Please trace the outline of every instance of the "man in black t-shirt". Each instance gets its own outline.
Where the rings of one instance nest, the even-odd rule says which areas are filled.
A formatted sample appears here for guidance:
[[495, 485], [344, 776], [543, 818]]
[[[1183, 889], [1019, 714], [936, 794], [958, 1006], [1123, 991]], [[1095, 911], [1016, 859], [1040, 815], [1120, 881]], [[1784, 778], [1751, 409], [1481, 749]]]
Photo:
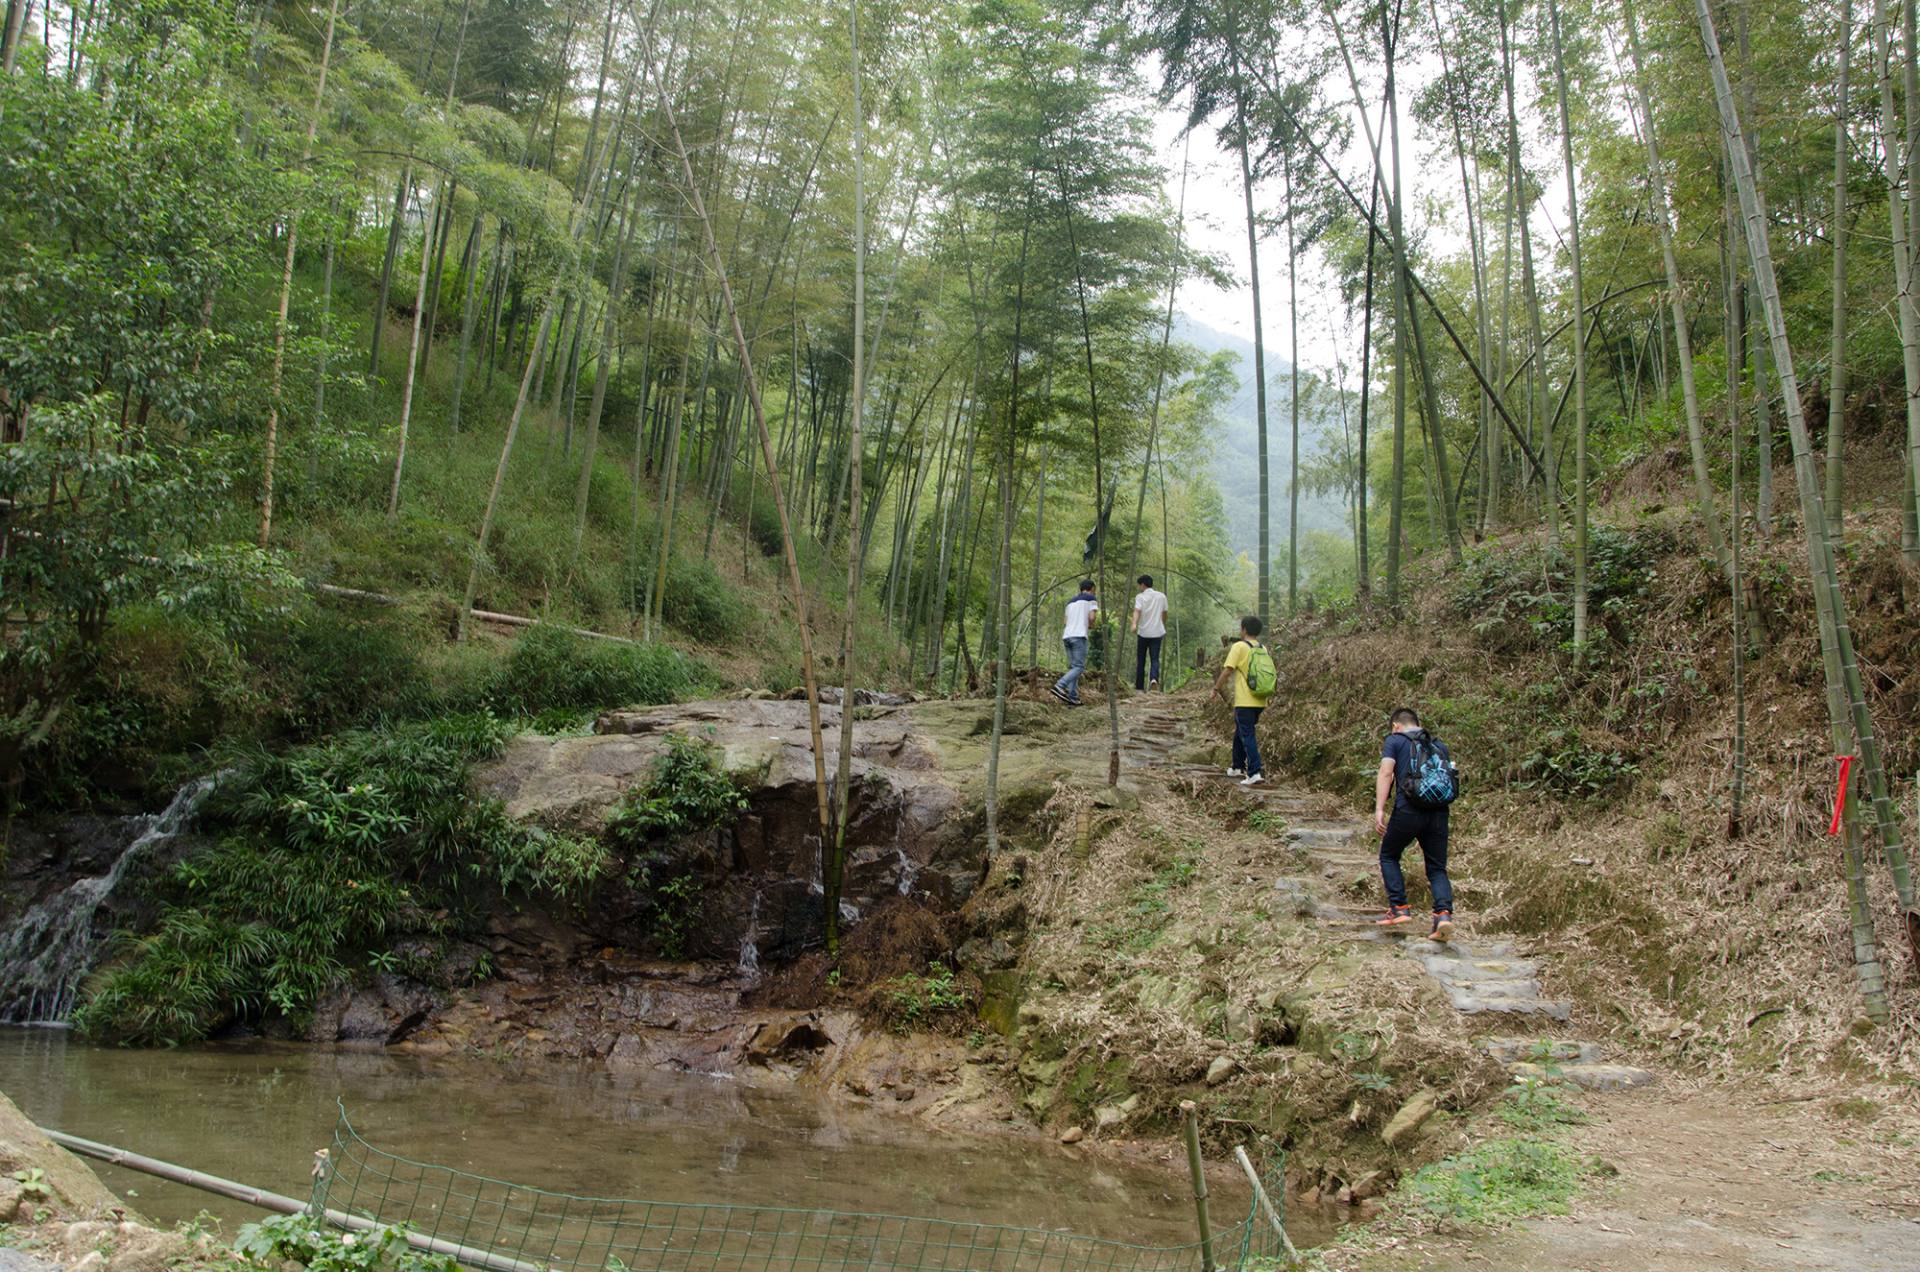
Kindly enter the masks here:
[[[1409, 844], [1419, 842], [1434, 906], [1431, 937], [1436, 940], [1448, 940], [1453, 930], [1453, 895], [1447, 871], [1448, 833], [1448, 805], [1430, 808], [1414, 806], [1399, 788], [1398, 777], [1412, 766], [1414, 736], [1425, 736], [1417, 714], [1412, 708], [1400, 708], [1391, 715], [1391, 731], [1383, 742], [1376, 784], [1374, 822], [1381, 839], [1379, 854], [1380, 868], [1389, 903], [1387, 913], [1375, 923], [1382, 927], [1398, 927], [1412, 921], [1400, 859]], [[1389, 793], [1394, 798], [1391, 818], [1387, 813]]]

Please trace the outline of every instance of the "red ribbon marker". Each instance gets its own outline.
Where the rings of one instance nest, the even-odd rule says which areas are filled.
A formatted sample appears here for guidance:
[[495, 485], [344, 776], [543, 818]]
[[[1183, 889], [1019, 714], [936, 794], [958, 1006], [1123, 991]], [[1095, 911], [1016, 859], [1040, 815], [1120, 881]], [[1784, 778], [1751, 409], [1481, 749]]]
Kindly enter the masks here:
[[1833, 814], [1829, 830], [1830, 835], [1837, 835], [1841, 833], [1851, 765], [1854, 757], [1850, 755], [1837, 756], [1839, 767], [1838, 784]]

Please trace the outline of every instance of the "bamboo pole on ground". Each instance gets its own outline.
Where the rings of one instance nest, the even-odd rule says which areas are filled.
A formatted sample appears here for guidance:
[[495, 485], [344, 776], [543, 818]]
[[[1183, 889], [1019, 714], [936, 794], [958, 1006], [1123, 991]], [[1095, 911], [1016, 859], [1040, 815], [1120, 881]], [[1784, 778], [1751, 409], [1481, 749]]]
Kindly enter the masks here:
[[[289, 1215], [311, 1213], [311, 1206], [294, 1198], [62, 1132], [41, 1128], [48, 1138], [70, 1152], [242, 1202], [272, 1212]], [[450, 1258], [463, 1265], [491, 1272], [540, 1272], [540, 1265], [403, 1229], [402, 1234], [408, 1245], [417, 1250]], [[366, 1217], [328, 1208], [321, 1212], [327, 1224], [354, 1232], [368, 1232], [388, 1226]]]

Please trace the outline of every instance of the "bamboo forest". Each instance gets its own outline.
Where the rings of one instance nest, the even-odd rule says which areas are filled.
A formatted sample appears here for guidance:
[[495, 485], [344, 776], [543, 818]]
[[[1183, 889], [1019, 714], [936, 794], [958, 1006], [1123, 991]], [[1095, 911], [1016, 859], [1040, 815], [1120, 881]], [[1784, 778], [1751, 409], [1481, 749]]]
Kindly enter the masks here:
[[0, 36], [0, 1272], [695, 1272], [814, 1269], [1840, 1269], [1920, 1267], [1920, 29], [1913, 0], [625, 0], [7, 0]]

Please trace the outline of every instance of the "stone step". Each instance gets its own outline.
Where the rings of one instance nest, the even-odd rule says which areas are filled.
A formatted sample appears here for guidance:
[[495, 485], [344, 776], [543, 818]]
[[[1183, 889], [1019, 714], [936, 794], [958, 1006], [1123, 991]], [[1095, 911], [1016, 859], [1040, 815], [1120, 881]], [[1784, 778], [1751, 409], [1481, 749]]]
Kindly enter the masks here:
[[1517, 1076], [1542, 1081], [1558, 1079], [1570, 1082], [1589, 1090], [1604, 1091], [1622, 1090], [1647, 1085], [1653, 1081], [1655, 1074], [1635, 1066], [1601, 1062], [1581, 1062], [1550, 1066], [1545, 1066], [1529, 1062], [1519, 1062], [1507, 1066], [1509, 1072]]
[[1455, 1009], [1463, 1014], [1506, 1013], [1525, 1015], [1540, 1015], [1563, 1021], [1570, 1018], [1572, 1007], [1568, 1003], [1533, 997], [1491, 997], [1479, 992], [1483, 987], [1470, 988], [1452, 985], [1442, 985]]
[[1548, 1062], [1590, 1064], [1602, 1061], [1604, 1050], [1597, 1044], [1587, 1041], [1533, 1037], [1493, 1036], [1480, 1040], [1479, 1047], [1497, 1061], [1510, 1067], [1517, 1064], [1538, 1062], [1536, 1057], [1543, 1055]]
[[1464, 946], [1461, 950], [1419, 955], [1420, 960], [1427, 971], [1438, 979], [1487, 982], [1534, 978], [1538, 971], [1537, 963], [1524, 959], [1478, 958]]

